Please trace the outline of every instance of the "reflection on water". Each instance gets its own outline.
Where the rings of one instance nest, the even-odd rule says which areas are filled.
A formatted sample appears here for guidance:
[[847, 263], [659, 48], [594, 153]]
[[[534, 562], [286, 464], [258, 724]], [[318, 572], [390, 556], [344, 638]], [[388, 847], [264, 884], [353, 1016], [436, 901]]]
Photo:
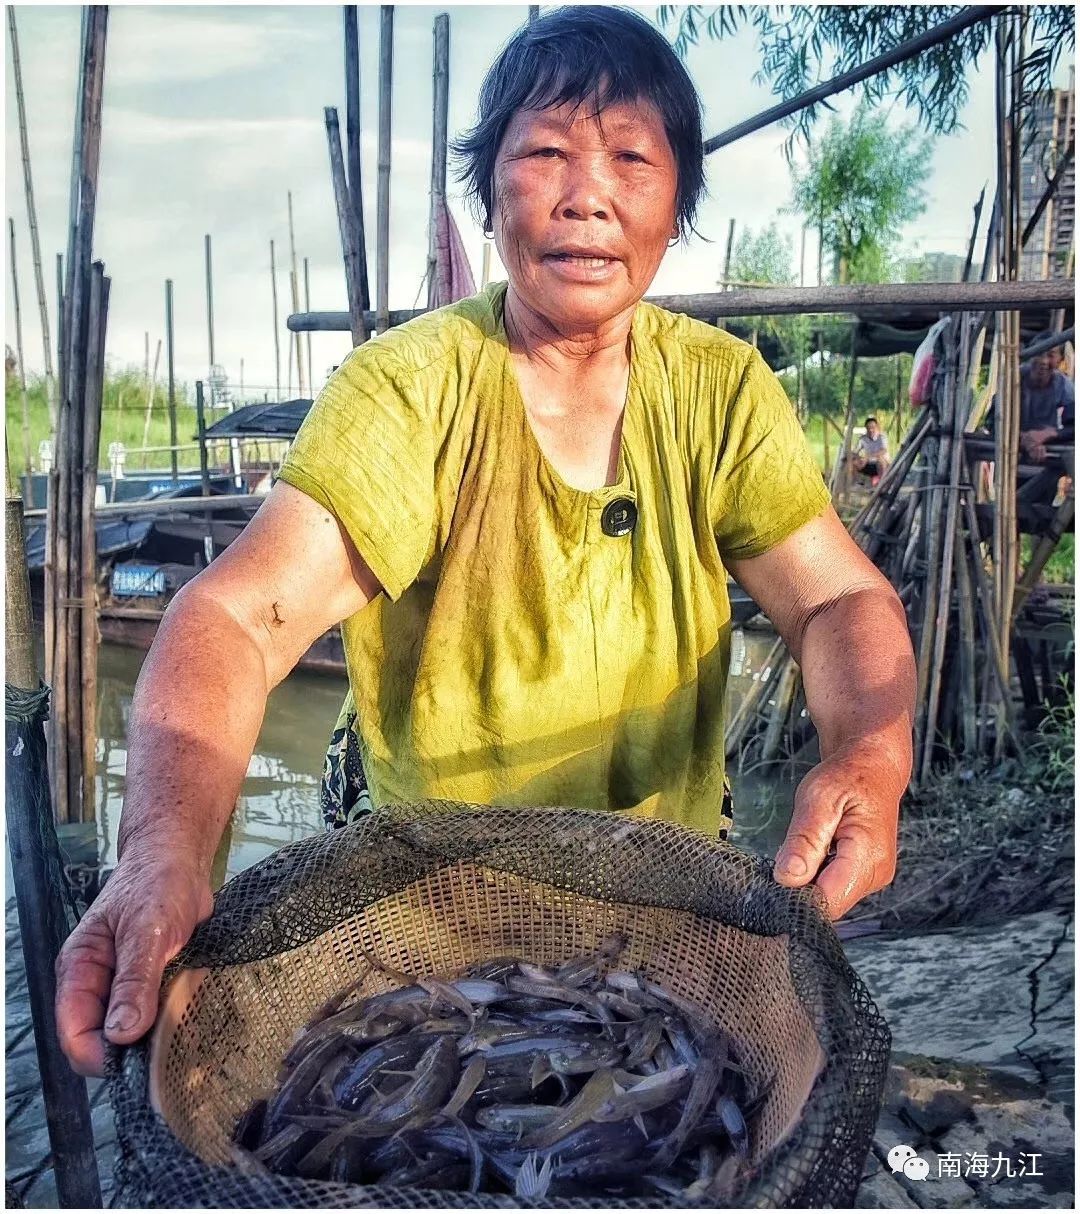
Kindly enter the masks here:
[[[233, 821], [226, 865], [227, 876], [235, 875], [284, 845], [323, 829], [317, 793], [324, 752], [346, 689], [346, 678], [294, 672], [272, 693]], [[126, 734], [133, 688], [145, 654], [139, 651], [106, 644], [99, 651], [99, 731], [96, 799], [101, 835], [101, 861], [107, 868], [115, 865], [117, 827], [123, 798], [126, 766]], [[735, 842], [771, 854], [782, 839], [790, 811], [792, 785], [760, 772], [732, 773], [737, 823]], [[728, 707], [738, 702], [759, 669], [775, 637], [765, 632], [737, 632], [733, 638]], [[739, 828], [760, 824], [772, 814], [772, 822], [751, 838], [741, 837]]]

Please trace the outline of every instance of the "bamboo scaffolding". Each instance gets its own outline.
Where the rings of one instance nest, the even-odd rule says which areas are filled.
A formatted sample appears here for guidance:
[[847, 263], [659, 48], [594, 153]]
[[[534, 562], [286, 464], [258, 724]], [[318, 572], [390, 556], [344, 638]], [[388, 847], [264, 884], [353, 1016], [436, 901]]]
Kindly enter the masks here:
[[14, 6], [7, 8], [16, 98], [25, 194], [33, 265], [43, 347], [43, 360], [51, 435], [55, 433], [58, 407], [56, 379], [54, 373], [50, 337], [47, 300], [44, 283], [38, 225], [34, 195], [27, 122]]

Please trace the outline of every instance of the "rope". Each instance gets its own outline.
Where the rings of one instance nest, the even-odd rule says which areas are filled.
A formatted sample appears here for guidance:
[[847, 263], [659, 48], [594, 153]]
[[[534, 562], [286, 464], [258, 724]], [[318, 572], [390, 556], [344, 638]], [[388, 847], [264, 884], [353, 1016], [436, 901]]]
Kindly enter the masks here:
[[48, 721], [49, 716], [49, 699], [52, 691], [46, 683], [40, 681], [38, 689], [28, 689], [17, 687], [9, 683], [5, 683], [5, 721], [10, 722], [31, 724]]

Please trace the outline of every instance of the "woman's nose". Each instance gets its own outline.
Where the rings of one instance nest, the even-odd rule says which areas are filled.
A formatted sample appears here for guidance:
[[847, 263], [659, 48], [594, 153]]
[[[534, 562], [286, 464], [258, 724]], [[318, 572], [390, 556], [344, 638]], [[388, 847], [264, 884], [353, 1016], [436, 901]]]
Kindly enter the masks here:
[[598, 218], [607, 219], [611, 214], [611, 189], [607, 174], [601, 171], [593, 164], [577, 162], [569, 165], [565, 176], [563, 196], [560, 212], [563, 218], [578, 219]]

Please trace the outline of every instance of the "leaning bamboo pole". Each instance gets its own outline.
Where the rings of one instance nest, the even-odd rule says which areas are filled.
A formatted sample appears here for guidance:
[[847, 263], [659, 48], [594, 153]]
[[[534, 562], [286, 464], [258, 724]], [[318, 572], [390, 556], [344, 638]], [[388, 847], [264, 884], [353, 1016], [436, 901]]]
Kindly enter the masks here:
[[[309, 331], [306, 336], [306, 358], [312, 398], [316, 395], [314, 384], [314, 376], [312, 358], [312, 343], [311, 334]], [[305, 256], [303, 260], [305, 309], [310, 309], [310, 294], [309, 261]], [[241, 364], [241, 399], [243, 395], [242, 389], [243, 385], [243, 369]]]
[[57, 418], [57, 384], [54, 374], [50, 338], [47, 300], [44, 283], [39, 234], [34, 196], [27, 122], [14, 6], [7, 6], [8, 17], [24, 183], [33, 264], [43, 347], [44, 369], [51, 435], [55, 433]]
[[359, 300], [358, 315], [370, 308], [362, 182], [359, 46], [357, 12], [356, 5], [345, 5], [344, 10], [344, 31], [346, 106], [345, 160], [348, 170], [346, 194], [351, 215], [352, 243], [355, 250], [354, 270]]
[[336, 108], [326, 106], [324, 114], [330, 161], [331, 174], [343, 253], [343, 261], [349, 310], [345, 315], [345, 328], [351, 331], [353, 347], [364, 343], [369, 332], [363, 302], [361, 270], [361, 256], [357, 248], [358, 231], [352, 211], [352, 203], [342, 153], [338, 115]]

